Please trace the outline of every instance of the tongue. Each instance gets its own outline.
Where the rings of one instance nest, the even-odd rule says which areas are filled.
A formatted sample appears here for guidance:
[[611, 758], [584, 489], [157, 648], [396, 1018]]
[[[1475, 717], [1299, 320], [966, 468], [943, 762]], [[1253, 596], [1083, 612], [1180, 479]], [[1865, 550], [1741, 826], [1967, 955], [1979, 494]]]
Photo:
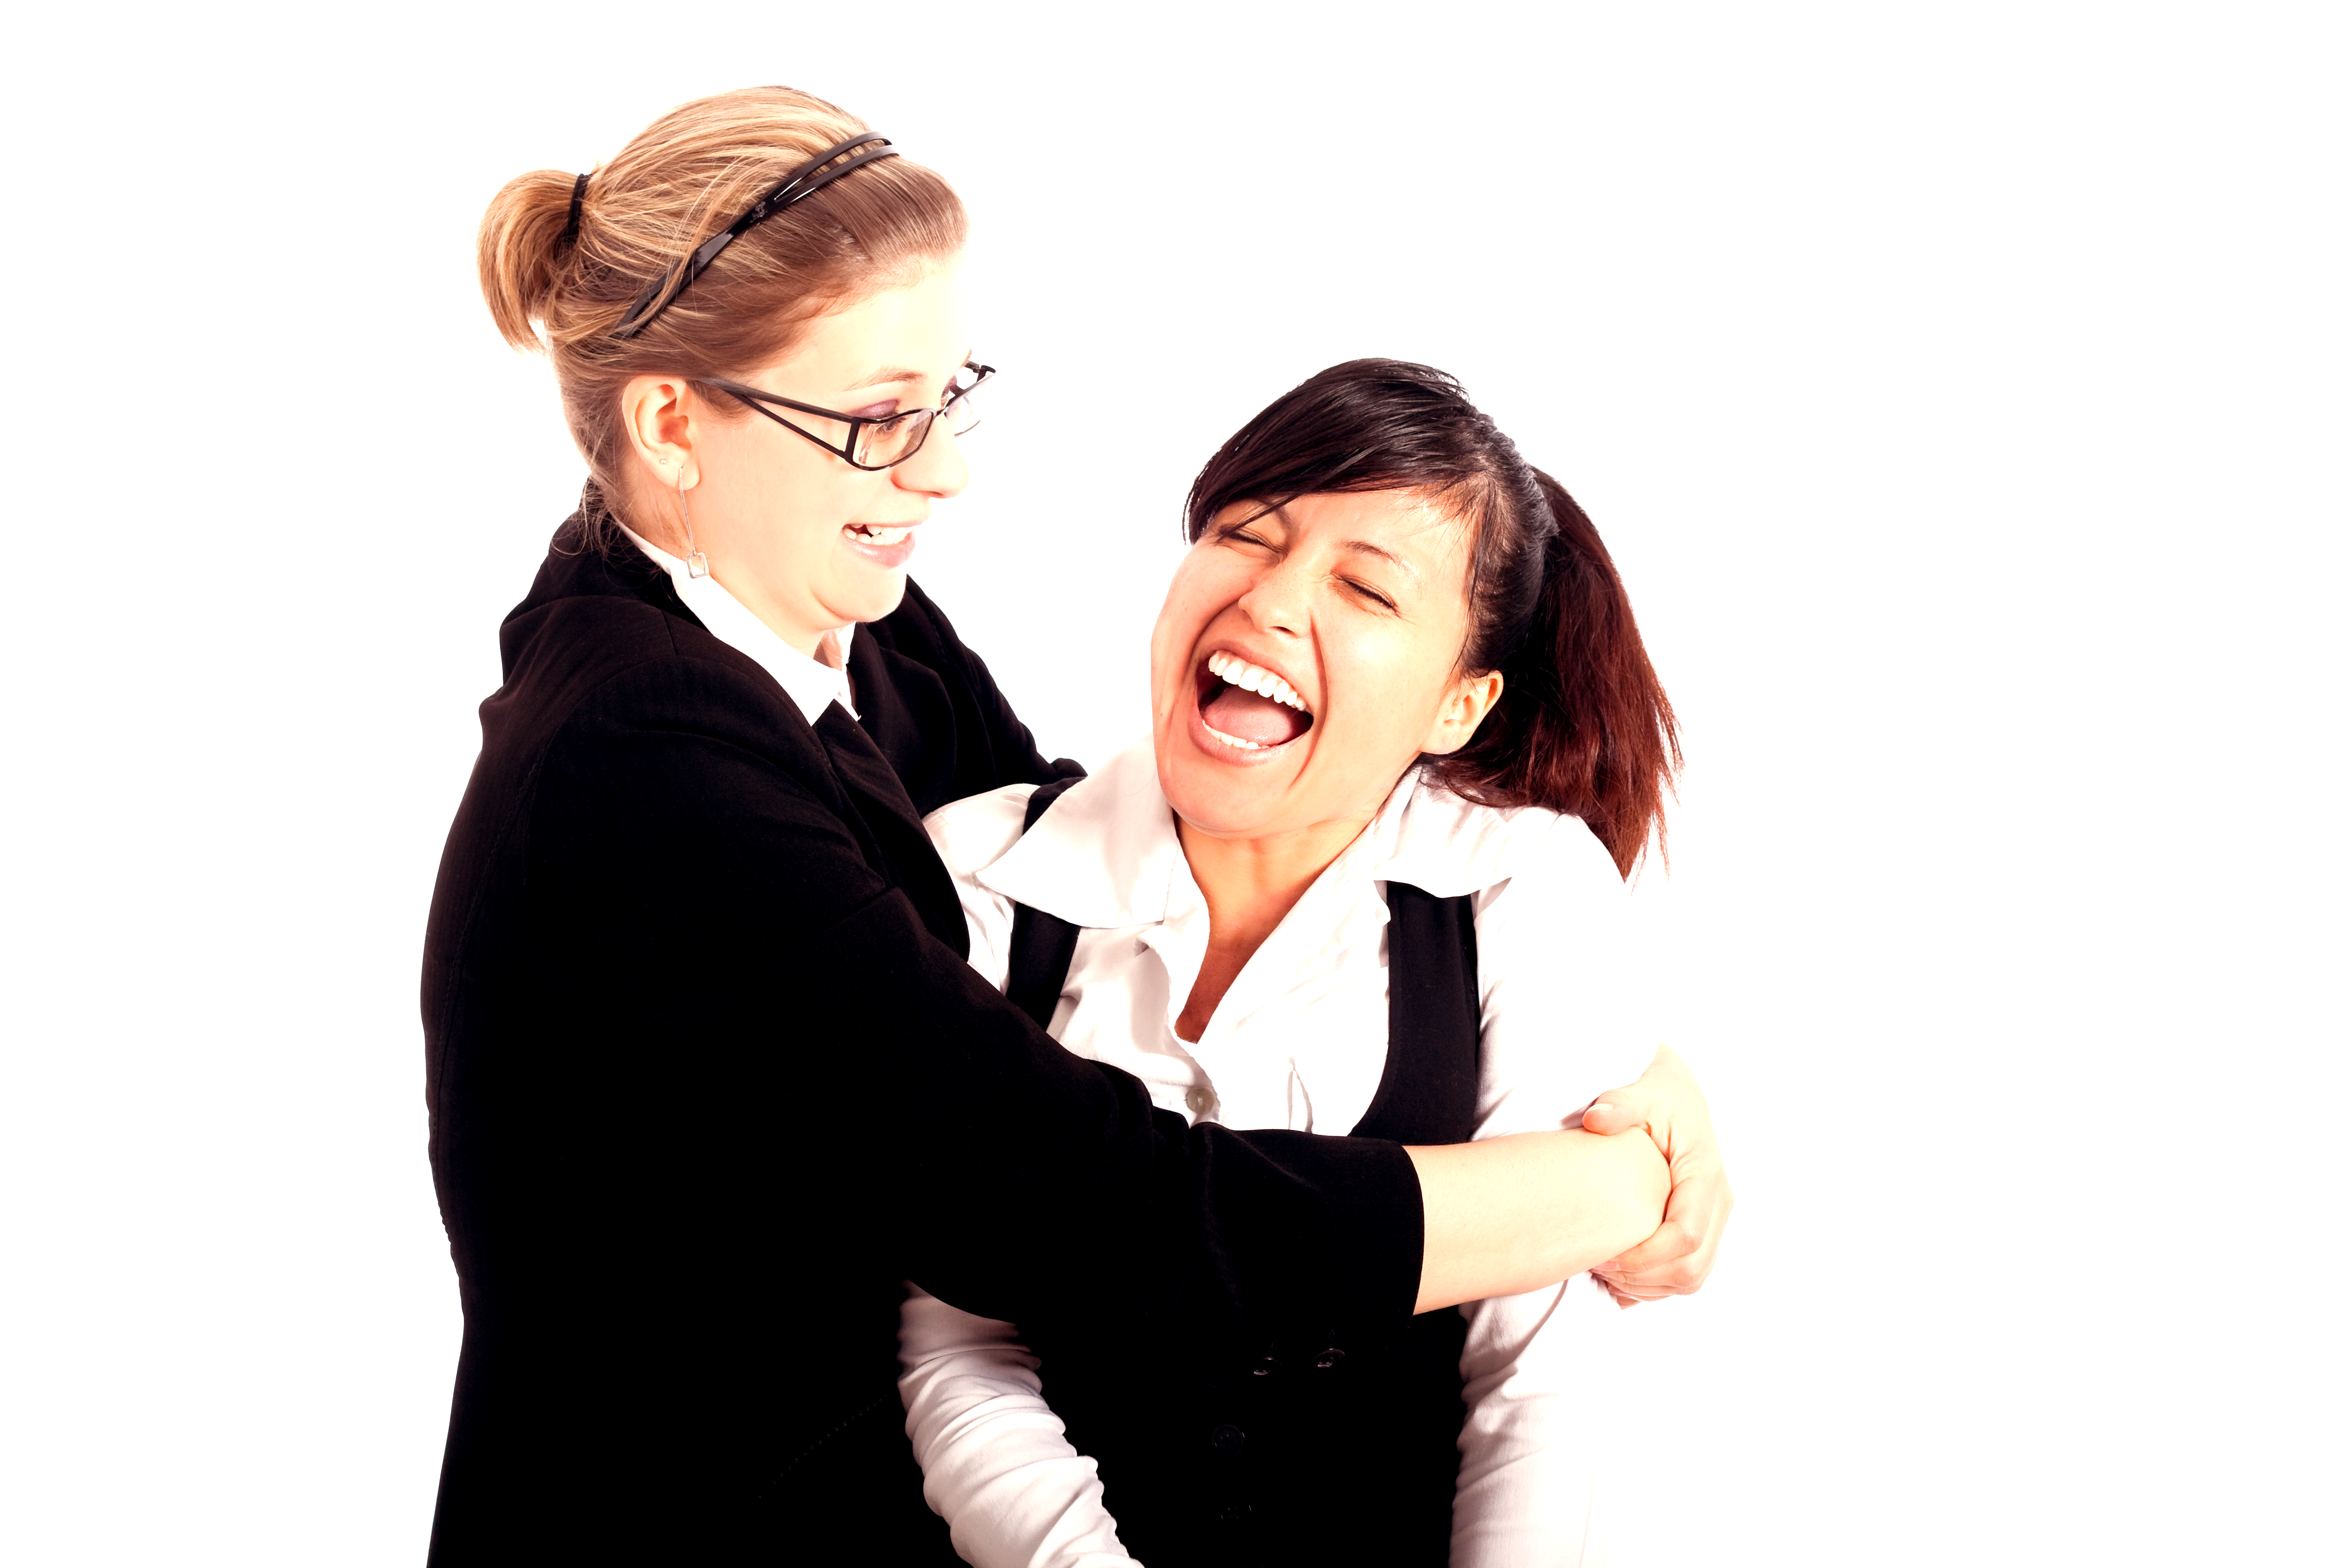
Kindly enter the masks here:
[[1253, 692], [1221, 683], [1221, 689], [1202, 710], [1206, 722], [1222, 732], [1266, 746], [1279, 745], [1304, 732], [1309, 722], [1307, 714]]

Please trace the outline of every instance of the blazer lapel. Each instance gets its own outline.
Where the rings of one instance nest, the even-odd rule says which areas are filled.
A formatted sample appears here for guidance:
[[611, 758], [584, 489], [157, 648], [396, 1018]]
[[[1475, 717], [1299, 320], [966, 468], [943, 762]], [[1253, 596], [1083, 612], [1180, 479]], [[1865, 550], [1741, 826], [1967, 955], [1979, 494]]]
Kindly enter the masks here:
[[[880, 846], [888, 864], [879, 868], [907, 893], [930, 932], [961, 956], [969, 957], [969, 935], [961, 902], [900, 779], [871, 737], [836, 704], [828, 705], [815, 727], [856, 810]], [[868, 686], [860, 684], [861, 707], [867, 700]]]
[[955, 798], [957, 724], [954, 710], [942, 680], [935, 670], [882, 646], [868, 627], [852, 639], [849, 666], [863, 729], [901, 782], [919, 816]]

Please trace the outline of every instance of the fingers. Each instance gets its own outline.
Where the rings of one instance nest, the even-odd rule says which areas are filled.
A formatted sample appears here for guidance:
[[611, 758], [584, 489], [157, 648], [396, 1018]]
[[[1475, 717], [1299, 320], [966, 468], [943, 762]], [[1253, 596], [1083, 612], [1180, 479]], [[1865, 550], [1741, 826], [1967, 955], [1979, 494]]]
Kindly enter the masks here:
[[1604, 1092], [1584, 1112], [1580, 1122], [1585, 1130], [1601, 1135], [1612, 1135], [1653, 1123], [1664, 1111], [1655, 1080], [1672, 1076], [1671, 1071], [1661, 1073], [1662, 1063], [1679, 1068], [1679, 1060], [1661, 1043], [1641, 1078], [1633, 1083]]
[[1643, 1298], [1631, 1295], [1611, 1285], [1596, 1273], [1591, 1276], [1595, 1289], [1612, 1300], [1621, 1310], [1643, 1304]]
[[1696, 1294], [1705, 1283], [1705, 1273], [1685, 1270], [1679, 1265], [1666, 1270], [1638, 1275], [1611, 1276], [1602, 1281], [1603, 1288], [1622, 1301], [1636, 1302], [1662, 1300], [1673, 1297]]
[[1703, 1092], [1681, 1058], [1662, 1044], [1639, 1082], [1601, 1095], [1581, 1119], [1586, 1130], [1606, 1135], [1644, 1127], [1667, 1160], [1674, 1183], [1661, 1226], [1648, 1239], [1592, 1270], [1594, 1278], [1622, 1307], [1697, 1291], [1708, 1278], [1733, 1204]]
[[1639, 1295], [1630, 1293], [1603, 1284], [1602, 1288], [1621, 1310], [1624, 1310], [1668, 1299], [1674, 1292], [1656, 1290]]
[[1634, 1284], [1677, 1294], [1685, 1288], [1696, 1289], [1697, 1281], [1687, 1281], [1687, 1262], [1697, 1255], [1705, 1238], [1686, 1224], [1669, 1216], [1652, 1237], [1622, 1255], [1598, 1267], [1593, 1272], [1607, 1285], [1633, 1295]]
[[1719, 1169], [1688, 1178], [1675, 1188], [1660, 1227], [1647, 1239], [1592, 1270], [1596, 1279], [1616, 1297], [1647, 1300], [1697, 1291], [1709, 1276], [1733, 1203], [1728, 1184]]
[[1646, 1125], [1651, 1112], [1651, 1097], [1638, 1085], [1612, 1090], [1599, 1098], [1583, 1112], [1581, 1123], [1584, 1130], [1601, 1135], [1612, 1135]]
[[1679, 1292], [1650, 1280], [1604, 1274], [1597, 1268], [1592, 1277], [1597, 1287], [1612, 1299], [1621, 1309], [1664, 1300]]

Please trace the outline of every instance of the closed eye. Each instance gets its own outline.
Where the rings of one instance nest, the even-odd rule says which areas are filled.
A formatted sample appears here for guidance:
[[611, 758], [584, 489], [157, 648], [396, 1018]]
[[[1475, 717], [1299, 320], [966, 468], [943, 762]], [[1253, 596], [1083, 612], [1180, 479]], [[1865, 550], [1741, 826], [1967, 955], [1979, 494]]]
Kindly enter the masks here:
[[1357, 595], [1386, 610], [1392, 611], [1397, 607], [1391, 598], [1365, 584], [1359, 581], [1342, 577], [1336, 580]]

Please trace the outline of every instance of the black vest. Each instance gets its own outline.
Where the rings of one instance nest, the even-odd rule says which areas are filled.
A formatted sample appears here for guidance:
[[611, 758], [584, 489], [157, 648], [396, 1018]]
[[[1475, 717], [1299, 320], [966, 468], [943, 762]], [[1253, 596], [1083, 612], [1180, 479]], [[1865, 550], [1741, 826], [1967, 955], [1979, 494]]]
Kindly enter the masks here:
[[[1200, 1564], [1445, 1564], [1465, 1409], [1458, 1367], [1467, 1322], [1451, 1308], [1416, 1317], [1388, 1342], [1226, 1344], [1174, 1359], [1160, 1347], [1120, 1343], [1116, 1325], [1023, 1325], [1042, 1359], [1044, 1388], [1077, 1448], [1098, 1460], [1108, 1510], [1130, 1554], [1159, 1568]], [[1389, 882], [1390, 1042], [1383, 1074], [1371, 1105], [1351, 1133], [1417, 1145], [1465, 1142], [1475, 1129], [1480, 1033], [1475, 927], [1470, 898], [1438, 899], [1411, 885]], [[1006, 994], [1043, 1026], [1049, 1026], [1075, 951], [1076, 926], [1016, 904]], [[1055, 781], [1031, 795], [1024, 832], [1073, 781]]]

